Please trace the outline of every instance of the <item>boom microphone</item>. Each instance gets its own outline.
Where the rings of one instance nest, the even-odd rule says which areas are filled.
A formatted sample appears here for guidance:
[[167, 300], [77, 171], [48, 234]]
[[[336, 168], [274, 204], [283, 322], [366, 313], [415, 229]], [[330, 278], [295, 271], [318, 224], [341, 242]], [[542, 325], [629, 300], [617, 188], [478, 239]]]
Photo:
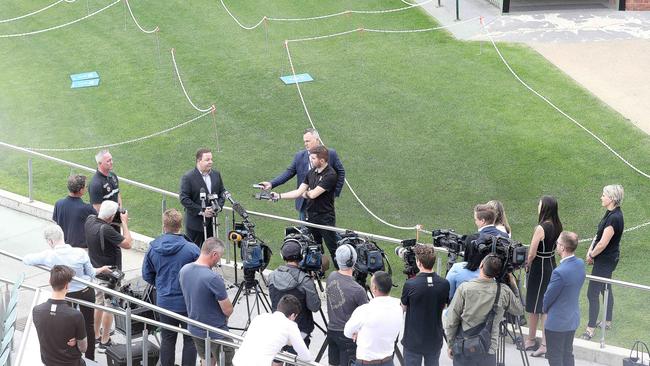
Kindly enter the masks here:
[[231, 203], [233, 210], [239, 214], [244, 220], [248, 220], [249, 215], [245, 209], [236, 201], [232, 198], [232, 196], [229, 191], [225, 190], [223, 193], [224, 197]]

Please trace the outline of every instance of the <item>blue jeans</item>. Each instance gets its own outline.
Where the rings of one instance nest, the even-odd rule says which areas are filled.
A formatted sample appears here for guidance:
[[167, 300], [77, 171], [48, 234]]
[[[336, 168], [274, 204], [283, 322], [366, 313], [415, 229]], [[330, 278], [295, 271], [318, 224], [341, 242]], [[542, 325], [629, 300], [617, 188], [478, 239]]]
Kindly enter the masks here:
[[[160, 362], [162, 366], [174, 366], [175, 362], [175, 347], [178, 333], [165, 329], [161, 329]], [[197, 354], [195, 346], [191, 336], [183, 335], [182, 366], [192, 366], [196, 365], [196, 358]], [[186, 329], [187, 327], [185, 323], [160, 313], [160, 322], [175, 326], [179, 326]], [[187, 312], [178, 312], [179, 315], [187, 316]]]
[[412, 351], [404, 347], [403, 350], [404, 366], [421, 366], [424, 358], [424, 366], [439, 366], [440, 350], [430, 352], [425, 354]]

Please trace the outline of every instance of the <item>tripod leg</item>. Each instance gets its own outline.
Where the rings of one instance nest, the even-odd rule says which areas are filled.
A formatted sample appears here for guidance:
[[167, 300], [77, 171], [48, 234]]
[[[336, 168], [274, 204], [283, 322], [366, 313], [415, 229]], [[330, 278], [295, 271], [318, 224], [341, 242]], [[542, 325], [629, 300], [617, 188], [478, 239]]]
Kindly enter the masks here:
[[397, 340], [396, 340], [394, 348], [394, 352], [400, 364], [401, 365], [405, 365], [404, 361], [403, 356], [401, 353], [401, 352], [398, 347]]
[[326, 337], [322, 344], [320, 349], [315, 359], [316, 362], [320, 362], [320, 361], [326, 350], [328, 346], [328, 338]]
[[[522, 345], [521, 349], [520, 350], [520, 355], [522, 360], [522, 364], [525, 366], [529, 366], [528, 354], [526, 353], [524, 345]], [[512, 324], [512, 328], [513, 334], [517, 335], [517, 328], [523, 344], [523, 341], [523, 333], [521, 327], [521, 325], [518, 318], [517, 317], [517, 322], [516, 327], [514, 323]]]

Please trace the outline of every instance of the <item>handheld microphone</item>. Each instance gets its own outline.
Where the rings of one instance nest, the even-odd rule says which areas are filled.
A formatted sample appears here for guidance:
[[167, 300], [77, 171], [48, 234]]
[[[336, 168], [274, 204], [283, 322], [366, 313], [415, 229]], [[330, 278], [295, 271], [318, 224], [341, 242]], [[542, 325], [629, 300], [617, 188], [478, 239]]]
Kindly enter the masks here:
[[233, 210], [239, 214], [244, 220], [248, 219], [249, 215], [245, 209], [236, 201], [232, 198], [232, 196], [229, 191], [225, 190], [223, 193], [224, 197], [225, 198], [231, 203]]
[[252, 187], [257, 189], [261, 189], [264, 190], [264, 186], [260, 184], [253, 184]]
[[200, 194], [201, 206], [204, 211], [206, 207], [206, 193], [205, 189], [201, 187], [200, 190]]

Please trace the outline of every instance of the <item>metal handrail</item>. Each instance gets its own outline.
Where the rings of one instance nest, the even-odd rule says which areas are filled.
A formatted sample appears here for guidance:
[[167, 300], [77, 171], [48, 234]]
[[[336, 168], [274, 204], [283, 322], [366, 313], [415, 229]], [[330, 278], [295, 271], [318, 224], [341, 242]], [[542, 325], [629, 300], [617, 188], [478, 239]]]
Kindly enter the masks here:
[[[124, 316], [133, 320], [149, 325], [151, 325], [185, 335], [197, 337], [186, 329], [168, 324], [138, 315], [127, 315], [127, 311], [122, 311], [115, 308], [93, 303], [78, 299], [66, 297], [66, 301], [72, 302], [80, 305], [110, 313], [114, 315]], [[288, 363], [300, 366], [309, 366], [320, 365], [316, 363], [300, 361], [286, 353], [280, 353], [275, 358]], [[208, 337], [210, 342], [223, 345], [234, 348], [239, 348], [240, 344], [236, 342], [233, 342], [221, 339], [212, 339]], [[34, 291], [37, 295], [41, 290], [40, 288], [24, 284], [17, 285], [27, 290]], [[0, 282], [11, 284], [15, 284], [15, 282], [0, 276]], [[27, 330], [26, 330], [22, 339], [26, 340]], [[38, 297], [36, 295], [34, 302], [36, 302]], [[143, 359], [147, 356], [143, 352]], [[231, 334], [226, 335], [232, 339]], [[24, 346], [23, 341], [20, 346]], [[20, 365], [19, 361], [16, 365]]]
[[[93, 173], [97, 170], [96, 169], [41, 153], [0, 141], [0, 147], [3, 147], [55, 162], [64, 165]], [[343, 233], [350, 229], [316, 224], [286, 217], [259, 212], [246, 210], [250, 215], [288, 222], [289, 223]], [[142, 183], [126, 178], [120, 176], [120, 181], [143, 189], [169, 197], [179, 199], [179, 194]], [[399, 244], [403, 239], [394, 238], [386, 236], [354, 230], [355, 233], [373, 240], [381, 241]], [[232, 211], [232, 207], [224, 206], [223, 210]]]
[[[72, 279], [96, 290], [98, 290], [115, 297], [123, 299], [130, 303], [136, 304], [140, 306], [186, 323], [210, 332], [216, 333], [222, 336], [227, 337], [239, 341], [243, 341], [243, 337], [223, 330], [197, 321], [187, 317], [178, 314], [172, 311], [156, 306], [144, 301], [111, 289], [99, 285], [92, 282], [76, 276]], [[0, 254], [22, 262], [22, 258], [4, 250], [0, 250]], [[50, 268], [43, 266], [33, 266], [35, 267], [49, 272]], [[287, 352], [281, 353], [290, 358], [291, 358]], [[308, 365], [319, 365], [316, 363], [305, 363]], [[127, 344], [127, 349], [129, 348]]]

